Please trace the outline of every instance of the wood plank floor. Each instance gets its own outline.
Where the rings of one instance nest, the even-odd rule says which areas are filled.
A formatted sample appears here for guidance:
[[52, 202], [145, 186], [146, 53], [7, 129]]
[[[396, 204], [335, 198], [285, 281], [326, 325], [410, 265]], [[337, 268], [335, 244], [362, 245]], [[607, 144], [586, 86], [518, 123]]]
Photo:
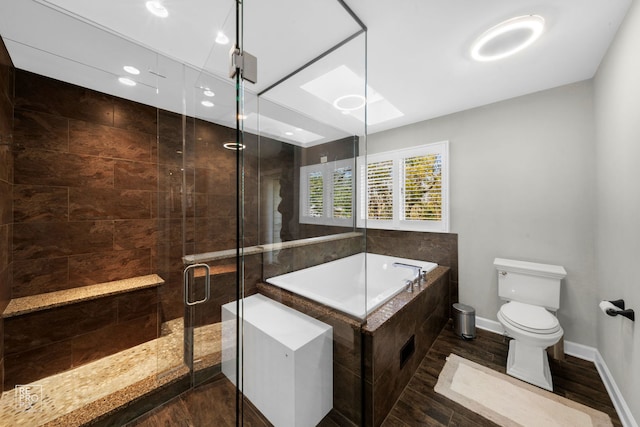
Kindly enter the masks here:
[[[458, 404], [436, 393], [433, 388], [449, 354], [453, 353], [500, 372], [505, 373], [508, 344], [503, 336], [477, 329], [477, 339], [467, 342], [454, 335], [450, 324], [444, 328], [384, 422], [382, 427], [447, 426], [494, 426], [497, 425]], [[203, 427], [210, 426], [235, 426], [235, 392], [232, 384], [224, 378], [218, 379], [186, 393], [129, 424], [130, 427], [181, 426]], [[550, 360], [554, 384], [554, 393], [609, 414], [615, 427], [621, 427], [621, 423], [593, 363], [567, 356], [565, 361]], [[267, 426], [271, 424], [251, 405], [247, 405], [244, 414], [244, 426]], [[327, 417], [320, 425], [328, 427], [342, 424]]]
[[[442, 331], [383, 424], [383, 427], [412, 426], [495, 426], [496, 424], [478, 415], [459, 404], [436, 393], [434, 387], [448, 355], [453, 353], [502, 373], [506, 373], [506, 362], [508, 351], [508, 342], [500, 335], [477, 329], [477, 339], [465, 342], [454, 334], [449, 323]], [[554, 386], [554, 393], [603, 412], [610, 416], [614, 426], [618, 427], [622, 425], [597, 371], [593, 363], [569, 356], [563, 361], [550, 360]]]

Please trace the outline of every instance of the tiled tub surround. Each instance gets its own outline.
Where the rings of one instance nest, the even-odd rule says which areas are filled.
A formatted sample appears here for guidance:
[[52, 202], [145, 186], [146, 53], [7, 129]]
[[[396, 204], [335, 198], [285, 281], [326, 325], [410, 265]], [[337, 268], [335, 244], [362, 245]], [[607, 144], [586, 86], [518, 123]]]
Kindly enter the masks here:
[[451, 283], [450, 292], [450, 302], [449, 307], [458, 300], [458, 235], [453, 233], [427, 233], [403, 231], [372, 229], [366, 229], [366, 247], [368, 252], [387, 255], [430, 261], [442, 265], [450, 267], [451, 271], [450, 276]]
[[[429, 348], [449, 318], [448, 314], [450, 271], [448, 267], [440, 266], [427, 275], [427, 282], [413, 293], [402, 292], [371, 314], [364, 325], [359, 321], [325, 306], [265, 283], [258, 284], [258, 290], [267, 296], [332, 326], [334, 331], [334, 402], [332, 418], [357, 425], [377, 426], [381, 424]], [[401, 367], [401, 348], [413, 336], [415, 349], [409, 354]], [[364, 397], [361, 388], [361, 380], [364, 376]], [[364, 403], [364, 421], [360, 414]], [[364, 359], [364, 373], [360, 361]]]
[[263, 278], [276, 276], [314, 266], [359, 253], [364, 251], [364, 233], [358, 232], [343, 232], [338, 234], [309, 238], [263, 246], [264, 257], [263, 264]]

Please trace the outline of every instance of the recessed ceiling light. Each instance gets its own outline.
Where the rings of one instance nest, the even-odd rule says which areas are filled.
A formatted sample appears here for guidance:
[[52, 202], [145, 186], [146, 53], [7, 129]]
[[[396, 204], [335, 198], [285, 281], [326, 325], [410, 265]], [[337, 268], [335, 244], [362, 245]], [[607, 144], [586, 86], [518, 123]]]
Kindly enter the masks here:
[[168, 17], [169, 13], [167, 9], [158, 1], [151, 0], [153, 1], [147, 1], [146, 3], [146, 7], [148, 11], [154, 15], [159, 17], [164, 18]]
[[205, 89], [203, 92], [204, 95], [208, 97], [212, 97], [215, 96], [215, 93], [209, 89]]
[[286, 134], [284, 135], [290, 136], [294, 135], [294, 133], [290, 131], [288, 131], [284, 133]]
[[366, 103], [366, 99], [364, 96], [356, 94], [350, 94], [348, 95], [340, 96], [333, 101], [333, 106], [337, 109], [341, 111], [354, 111], [359, 109], [363, 107]]
[[204, 100], [200, 103], [204, 106], [207, 107], [213, 107], [214, 105], [214, 103], [210, 101], [206, 100]]
[[140, 74], [140, 70], [133, 66], [130, 66], [128, 65], [123, 67], [124, 71], [125, 71], [130, 74], [134, 75], [138, 75]]
[[220, 44], [225, 45], [229, 43], [229, 39], [222, 31], [218, 31], [217, 34], [215, 41], [216, 43]]
[[235, 142], [228, 142], [223, 144], [223, 147], [230, 150], [236, 150], [234, 151], [243, 150], [247, 147], [243, 144], [242, 144]]
[[127, 77], [119, 77], [119, 82], [125, 85], [130, 86], [136, 86], [136, 82], [133, 80]]
[[471, 57], [478, 61], [491, 61], [501, 59], [514, 54], [524, 49], [534, 43], [541, 35], [544, 29], [544, 19], [538, 15], [527, 15], [510, 19], [499, 24], [489, 29], [474, 41], [471, 48]]

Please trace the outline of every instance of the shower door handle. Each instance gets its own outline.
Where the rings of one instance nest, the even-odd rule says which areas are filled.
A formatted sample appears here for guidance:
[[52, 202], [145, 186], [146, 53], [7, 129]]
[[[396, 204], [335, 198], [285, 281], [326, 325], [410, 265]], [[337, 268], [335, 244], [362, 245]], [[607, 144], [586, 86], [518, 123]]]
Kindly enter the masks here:
[[[209, 265], [205, 264], [194, 264], [187, 266], [184, 270], [184, 301], [186, 305], [193, 306], [208, 301], [210, 296], [210, 269]], [[192, 301], [191, 302], [189, 296], [190, 294], [191, 284], [193, 275], [189, 273], [196, 271], [194, 270], [198, 268], [205, 268], [205, 295], [203, 299]]]

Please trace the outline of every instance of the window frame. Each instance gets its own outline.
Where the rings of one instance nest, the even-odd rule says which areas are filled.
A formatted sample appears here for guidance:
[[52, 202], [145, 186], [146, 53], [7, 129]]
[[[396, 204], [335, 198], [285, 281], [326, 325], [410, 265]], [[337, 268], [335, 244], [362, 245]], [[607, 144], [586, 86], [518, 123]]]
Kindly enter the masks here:
[[[449, 141], [445, 140], [413, 147], [361, 156], [357, 158], [358, 182], [357, 192], [358, 208], [357, 227], [406, 231], [435, 232], [449, 232]], [[412, 157], [424, 156], [438, 153], [441, 157], [441, 187], [442, 207], [441, 220], [437, 221], [431, 220], [408, 220], [403, 218], [403, 197], [404, 193], [403, 170], [404, 159]], [[392, 219], [388, 220], [372, 219], [368, 218], [368, 205], [369, 197], [367, 181], [367, 170], [366, 165], [388, 160], [393, 160], [392, 183], [393, 202]]]
[[[337, 226], [353, 226], [355, 213], [355, 189], [356, 191], [355, 176], [356, 166], [353, 158], [340, 160], [305, 166], [300, 167], [299, 223], [304, 224], [328, 225]], [[344, 168], [351, 168], [351, 216], [348, 218], [339, 218], [333, 217], [334, 199], [333, 178], [334, 172]], [[309, 174], [314, 172], [321, 172], [323, 180], [323, 211], [321, 216], [314, 217], [307, 215], [308, 211], [308, 205], [309, 191], [308, 180]]]

